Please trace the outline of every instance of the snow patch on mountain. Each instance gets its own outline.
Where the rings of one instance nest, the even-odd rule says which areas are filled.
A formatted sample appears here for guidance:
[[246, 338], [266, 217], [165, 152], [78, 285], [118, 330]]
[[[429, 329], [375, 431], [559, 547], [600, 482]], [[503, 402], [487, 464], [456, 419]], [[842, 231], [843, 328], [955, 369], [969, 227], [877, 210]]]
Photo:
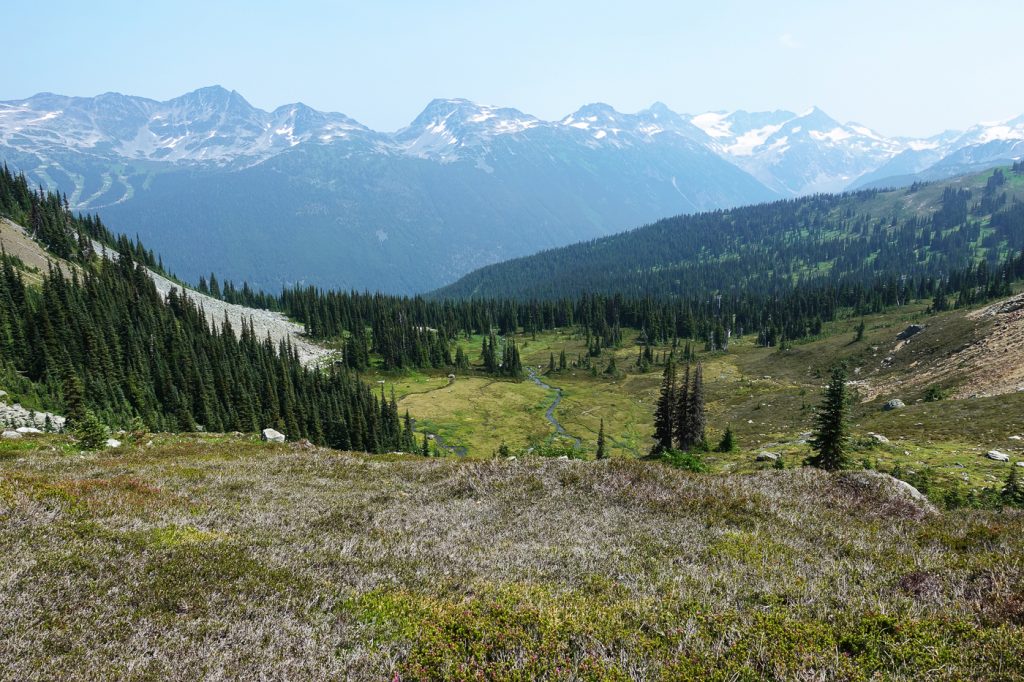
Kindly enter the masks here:
[[[861, 124], [837, 122], [816, 106], [798, 114], [788, 111], [712, 111], [692, 116], [676, 113], [660, 102], [631, 115], [603, 103], [589, 104], [558, 120], [547, 122], [514, 109], [477, 104], [464, 99], [434, 99], [410, 125], [392, 134], [376, 132], [340, 113], [323, 113], [300, 103], [284, 105], [270, 112], [253, 107], [239, 94], [214, 85], [164, 102], [112, 93], [86, 98], [42, 93], [28, 99], [0, 103], [0, 153], [28, 158], [34, 177], [52, 186], [56, 177], [71, 177], [77, 185], [69, 194], [80, 208], [95, 208], [132, 197], [135, 190], [122, 176], [121, 163], [130, 162], [246, 168], [302, 145], [344, 145], [345, 153], [410, 156], [450, 164], [464, 159], [483, 172], [494, 173], [494, 155], [523, 135], [522, 144], [541, 139], [544, 145], [577, 145], [587, 149], [629, 149], [637, 146], [695, 144], [731, 162], [776, 192], [792, 195], [844, 189], [859, 179], [916, 173], [941, 162], [955, 168], [1019, 158], [1024, 148], [1024, 118], [980, 124], [965, 131], [950, 131], [925, 139], [887, 137]], [[82, 178], [81, 164], [84, 157], [96, 168], [88, 181]]]

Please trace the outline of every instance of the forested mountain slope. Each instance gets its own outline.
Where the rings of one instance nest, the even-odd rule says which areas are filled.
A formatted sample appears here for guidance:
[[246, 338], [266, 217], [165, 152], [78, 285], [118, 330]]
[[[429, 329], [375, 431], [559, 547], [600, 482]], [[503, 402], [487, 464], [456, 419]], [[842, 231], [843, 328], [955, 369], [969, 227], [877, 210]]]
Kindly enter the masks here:
[[630, 232], [578, 244], [483, 268], [434, 293], [439, 297], [476, 297], [555, 298], [587, 292], [613, 292], [637, 296], [698, 296], [739, 291], [768, 293], [787, 290], [795, 281], [868, 282], [881, 277], [946, 279], [952, 270], [980, 262], [979, 268], [989, 268], [1024, 247], [1024, 168], [1020, 165], [946, 182], [889, 191], [872, 190], [840, 195], [824, 195], [666, 219]]
[[[295, 438], [376, 452], [411, 448], [411, 428], [400, 424], [395, 403], [373, 393], [367, 385], [341, 367], [325, 372], [305, 365], [287, 336], [278, 341], [258, 334], [254, 325], [242, 316], [237, 334], [229, 317], [214, 321], [179, 287], [153, 272], [160, 264], [140, 243], [114, 237], [96, 216], [73, 216], [59, 195], [32, 191], [24, 176], [14, 176], [5, 168], [0, 174], [0, 214], [28, 224], [28, 234], [68, 265], [48, 264], [46, 273], [30, 266], [16, 255], [0, 255], [0, 384], [26, 407], [57, 410], [77, 425], [96, 417], [108, 425], [164, 430], [252, 431], [274, 426]], [[117, 258], [102, 258], [96, 251], [116, 249]], [[38, 283], [26, 283], [26, 273], [34, 275]], [[154, 280], [167, 284], [161, 292]]]

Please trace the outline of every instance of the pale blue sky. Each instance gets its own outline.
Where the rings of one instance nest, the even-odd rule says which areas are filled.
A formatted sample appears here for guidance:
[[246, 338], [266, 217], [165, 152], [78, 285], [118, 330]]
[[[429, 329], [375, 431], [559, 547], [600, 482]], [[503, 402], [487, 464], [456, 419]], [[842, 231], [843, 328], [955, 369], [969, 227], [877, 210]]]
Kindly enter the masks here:
[[817, 104], [838, 119], [857, 121], [887, 134], [919, 135], [1024, 114], [1021, 41], [1024, 5], [1020, 0], [818, 2], [709, 0], [698, 3], [662, 1], [567, 2], [438, 2], [233, 2], [182, 0], [158, 2], [6, 2], [2, 14], [6, 68], [0, 83], [0, 99], [23, 98], [40, 91], [89, 96], [110, 90], [162, 99], [215, 83], [240, 92], [254, 105], [267, 109], [295, 101], [347, 114], [378, 130], [392, 130], [407, 124], [433, 97], [464, 97], [488, 104], [512, 106], [543, 118], [559, 118], [586, 103], [601, 100], [630, 113], [660, 99], [677, 111], [693, 113], [716, 109], [804, 109]]

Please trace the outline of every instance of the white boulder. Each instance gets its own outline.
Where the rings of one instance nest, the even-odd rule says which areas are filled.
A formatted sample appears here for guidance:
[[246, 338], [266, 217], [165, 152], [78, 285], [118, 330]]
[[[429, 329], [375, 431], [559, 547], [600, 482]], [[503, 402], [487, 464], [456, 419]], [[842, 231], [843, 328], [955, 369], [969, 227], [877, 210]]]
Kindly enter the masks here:
[[986, 457], [992, 460], [1002, 462], [1009, 462], [1010, 458], [1008, 454], [997, 450], [991, 450], [986, 453]]
[[271, 428], [267, 428], [262, 430], [261, 437], [263, 441], [277, 443], [284, 443], [286, 439], [285, 435]]

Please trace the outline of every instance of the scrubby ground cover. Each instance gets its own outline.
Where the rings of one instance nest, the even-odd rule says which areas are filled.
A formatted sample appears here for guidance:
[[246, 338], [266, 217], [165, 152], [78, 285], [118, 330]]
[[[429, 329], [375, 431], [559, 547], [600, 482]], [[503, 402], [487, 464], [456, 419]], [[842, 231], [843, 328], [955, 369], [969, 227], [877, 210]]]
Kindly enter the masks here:
[[692, 475], [655, 463], [623, 459], [595, 462], [530, 459], [488, 461], [360, 456], [298, 445], [268, 446], [242, 437], [176, 436], [98, 453], [71, 453], [57, 436], [0, 445], [0, 678], [9, 679], [701, 679], [1024, 679], [1024, 514], [1011, 511], [937, 512], [882, 475], [866, 472], [766, 471], [745, 475]]

